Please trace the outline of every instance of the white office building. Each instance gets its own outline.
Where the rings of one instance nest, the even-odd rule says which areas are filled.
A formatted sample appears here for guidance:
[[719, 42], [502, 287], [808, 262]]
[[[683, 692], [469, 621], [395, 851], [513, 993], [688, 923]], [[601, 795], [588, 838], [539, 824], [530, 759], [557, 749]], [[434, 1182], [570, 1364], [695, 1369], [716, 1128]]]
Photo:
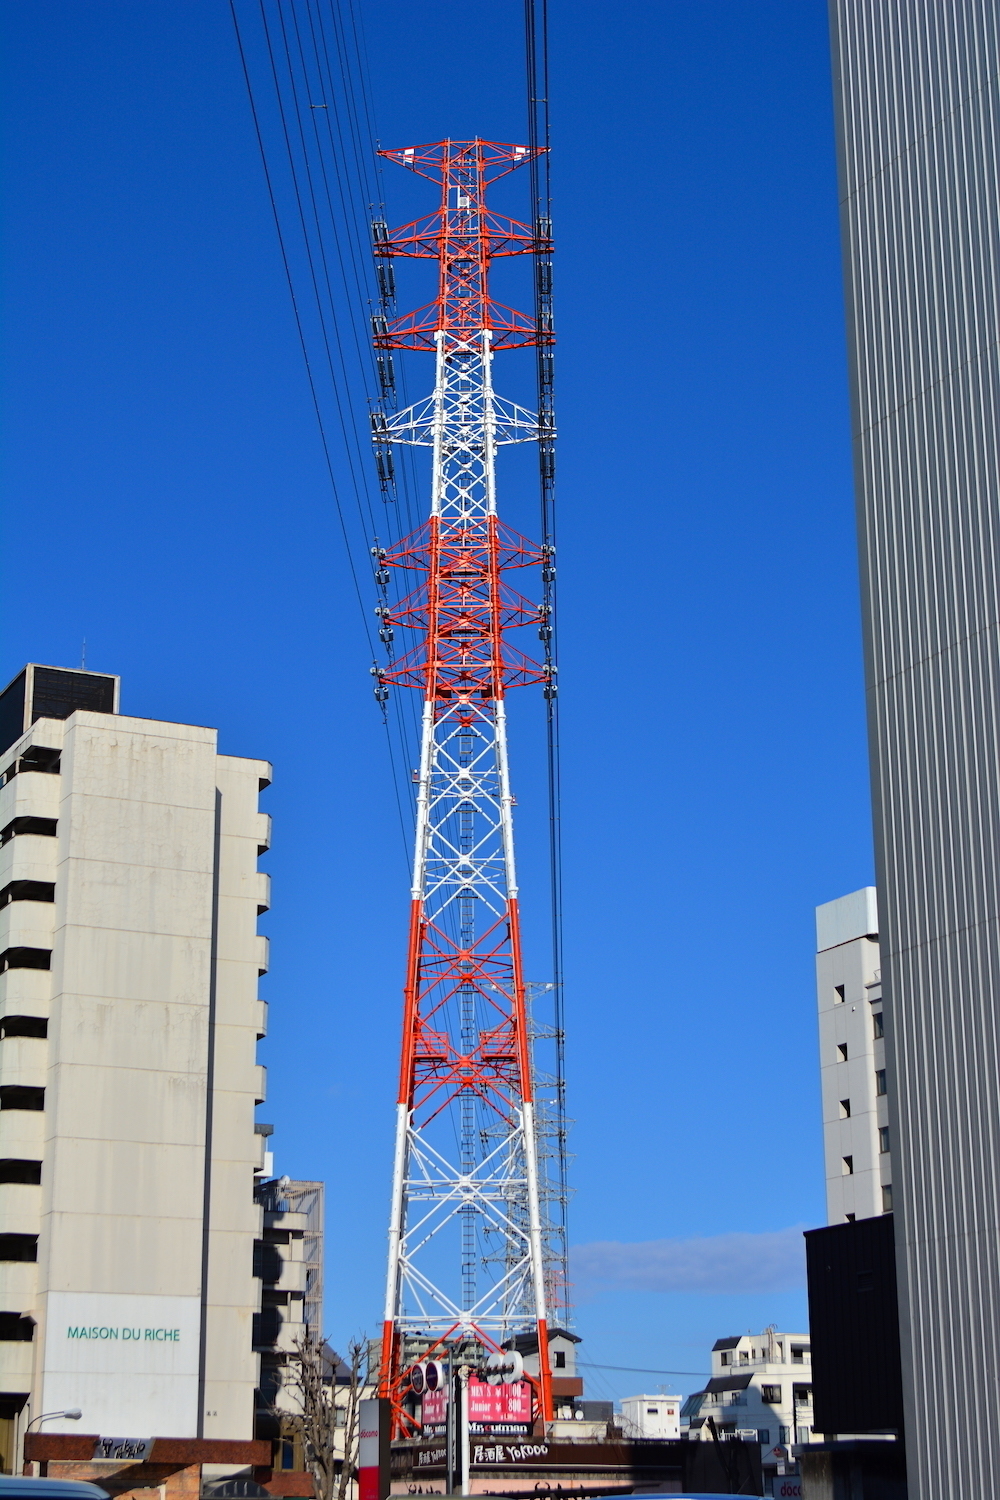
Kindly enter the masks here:
[[782, 1332], [771, 1326], [762, 1332], [718, 1339], [712, 1350], [712, 1375], [704, 1389], [689, 1396], [681, 1408], [681, 1424], [689, 1439], [713, 1441], [713, 1427], [718, 1438], [738, 1437], [760, 1443], [764, 1476], [767, 1483], [795, 1469], [791, 1446], [814, 1442], [812, 1423], [812, 1395], [810, 1335]]
[[269, 843], [269, 819], [257, 806], [271, 769], [260, 760], [218, 754], [216, 730], [118, 714], [118, 680], [98, 674], [29, 666], [0, 697], [0, 1291], [0, 1450], [8, 1472], [29, 1419], [79, 1406], [83, 1419], [46, 1421], [46, 1431], [203, 1439], [253, 1439], [258, 1363], [253, 1334], [262, 1283], [254, 1274], [254, 1245], [262, 1233], [262, 1208], [253, 1201], [254, 1173], [262, 1170], [265, 1136], [255, 1133], [254, 1107], [266, 1094], [255, 1047], [266, 1026], [257, 980], [267, 967], [267, 940], [257, 933], [257, 915], [268, 907], [268, 878], [256, 865]]
[[876, 889], [870, 887], [816, 907], [817, 955], [816, 966], [828, 1222], [832, 1224], [892, 1211], [892, 1159], [887, 1103]]

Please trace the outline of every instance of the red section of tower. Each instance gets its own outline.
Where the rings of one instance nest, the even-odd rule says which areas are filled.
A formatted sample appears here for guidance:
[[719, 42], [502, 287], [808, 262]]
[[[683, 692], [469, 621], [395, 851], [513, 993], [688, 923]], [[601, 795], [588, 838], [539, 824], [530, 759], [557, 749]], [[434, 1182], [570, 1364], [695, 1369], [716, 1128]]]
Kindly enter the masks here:
[[[486, 185], [530, 159], [529, 148], [482, 142], [445, 142], [381, 154], [440, 184], [440, 206], [435, 213], [392, 232], [376, 226], [375, 255], [436, 259], [440, 269], [436, 301], [404, 316], [376, 321], [375, 347], [435, 351], [438, 363], [437, 422], [434, 499], [429, 522], [379, 559], [385, 569], [413, 572], [415, 586], [384, 612], [386, 625], [415, 633], [414, 646], [378, 672], [379, 683], [420, 689], [425, 709], [416, 857], [405, 981], [399, 1104], [414, 1137], [469, 1096], [503, 1128], [519, 1131], [534, 1162], [532, 1083], [517, 896], [513, 870], [503, 702], [508, 687], [549, 681], [546, 669], [521, 652], [508, 637], [518, 627], [544, 624], [546, 614], [507, 582], [511, 571], [545, 563], [545, 553], [498, 521], [492, 491], [497, 419], [489, 372], [493, 350], [552, 343], [552, 331], [489, 297], [489, 267], [493, 258], [551, 250], [528, 226], [487, 210]], [[496, 914], [482, 918], [488, 904], [479, 900], [473, 937], [440, 894], [449, 877], [454, 887], [448, 902], [477, 895], [446, 867], [437, 886], [422, 873], [421, 828], [432, 842], [434, 798], [461, 797], [462, 779], [434, 778], [435, 757], [464, 736], [498, 748], [496, 803], [509, 850], [504, 876], [495, 880]], [[481, 416], [483, 439], [466, 445], [441, 438], [444, 384], [464, 372]], [[386, 1316], [380, 1392], [394, 1398], [400, 1430], [405, 1419], [399, 1395], [405, 1385], [399, 1319]], [[538, 1409], [546, 1421], [553, 1416], [544, 1304], [536, 1300], [539, 1350]], [[470, 1327], [487, 1350], [501, 1347], [495, 1330], [456, 1318], [453, 1326], [435, 1325], [438, 1347]], [[477, 1008], [476, 1034], [463, 1042], [451, 1018], [460, 1002]], [[382, 421], [374, 424], [376, 441], [400, 441]], [[484, 394], [476, 396], [478, 372], [482, 372]]]

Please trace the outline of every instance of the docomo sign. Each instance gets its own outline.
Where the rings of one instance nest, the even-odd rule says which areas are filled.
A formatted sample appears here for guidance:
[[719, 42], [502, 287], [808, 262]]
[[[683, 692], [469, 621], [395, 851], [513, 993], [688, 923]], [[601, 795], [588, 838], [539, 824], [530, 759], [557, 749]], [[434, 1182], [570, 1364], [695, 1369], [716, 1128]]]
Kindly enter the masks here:
[[776, 1477], [774, 1481], [773, 1495], [781, 1500], [801, 1500], [802, 1493], [801, 1482], [799, 1477], [780, 1478]]

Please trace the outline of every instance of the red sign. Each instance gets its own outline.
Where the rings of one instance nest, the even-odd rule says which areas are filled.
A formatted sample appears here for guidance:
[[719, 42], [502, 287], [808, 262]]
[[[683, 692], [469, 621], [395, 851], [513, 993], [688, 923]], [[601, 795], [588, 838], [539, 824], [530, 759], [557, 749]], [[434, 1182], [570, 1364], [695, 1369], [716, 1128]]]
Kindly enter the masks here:
[[493, 1427], [514, 1423], [523, 1425], [531, 1423], [531, 1386], [527, 1380], [511, 1384], [490, 1384], [471, 1377], [468, 1384], [468, 1412], [470, 1424]]
[[447, 1422], [448, 1389], [446, 1385], [433, 1390], [425, 1390], [422, 1400], [421, 1422], [424, 1427], [443, 1425]]

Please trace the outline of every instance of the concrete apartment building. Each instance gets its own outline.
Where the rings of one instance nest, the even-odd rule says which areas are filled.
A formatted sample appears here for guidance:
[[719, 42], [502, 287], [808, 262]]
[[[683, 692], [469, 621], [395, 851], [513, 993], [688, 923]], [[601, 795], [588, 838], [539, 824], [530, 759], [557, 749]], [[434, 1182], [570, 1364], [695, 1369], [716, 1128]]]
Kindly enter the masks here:
[[704, 1389], [687, 1397], [680, 1411], [681, 1426], [691, 1440], [714, 1441], [708, 1418], [712, 1418], [719, 1437], [739, 1437], [760, 1442], [765, 1486], [796, 1469], [790, 1447], [813, 1442], [810, 1335], [780, 1332], [772, 1327], [760, 1333], [720, 1338], [712, 1348], [712, 1375]]
[[831, 1224], [874, 1216], [892, 1210], [892, 1159], [878, 932], [876, 890], [870, 887], [816, 907], [817, 954], [816, 963], [824, 1143], [828, 1220]]
[[252, 1191], [266, 1139], [255, 1132], [254, 1107], [265, 1098], [264, 1070], [255, 1059], [267, 1023], [257, 983], [267, 967], [267, 939], [257, 934], [257, 918], [268, 906], [268, 877], [257, 868], [271, 835], [257, 798], [272, 774], [264, 761], [219, 754], [215, 729], [121, 716], [116, 677], [29, 666], [0, 697], [0, 1122], [0, 1452], [10, 1472], [26, 1423], [42, 1414], [81, 1407], [82, 1421], [46, 1421], [48, 1443], [61, 1432], [252, 1441], [259, 1358], [254, 1346], [261, 1287], [253, 1261], [264, 1214]]
[[977, 1500], [1000, 1492], [1000, 1089], [1000, 858], [1000, 214], [1000, 5], [997, 0], [832, 0], [830, 9], [874, 820], [908, 1480], [910, 1500]]

